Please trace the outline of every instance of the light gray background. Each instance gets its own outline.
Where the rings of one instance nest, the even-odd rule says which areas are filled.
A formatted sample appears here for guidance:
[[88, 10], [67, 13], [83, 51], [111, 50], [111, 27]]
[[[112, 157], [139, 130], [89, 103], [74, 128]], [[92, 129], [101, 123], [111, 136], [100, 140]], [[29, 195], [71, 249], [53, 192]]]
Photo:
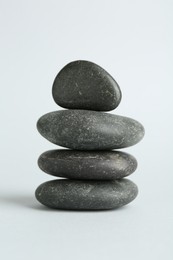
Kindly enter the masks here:
[[[173, 99], [173, 46], [173, 1], [165, 0], [129, 0], [90, 0], [84, 1], [32, 0], [28, 1], [20, 0], [0, 0], [0, 87], [1, 157], [0, 204], [0, 251], [1, 259], [9, 260], [50, 259], [80, 259], [84, 260], [121, 259], [137, 260], [150, 259], [154, 260], [173, 259], [172, 241], [173, 229], [173, 209], [172, 205], [173, 187], [172, 153], [173, 136], [172, 107]], [[35, 127], [37, 119], [45, 113], [59, 109], [52, 99], [51, 92], [52, 83], [57, 72], [67, 63], [77, 59], [85, 59], [97, 63], [108, 71], [117, 81], [122, 89], [123, 97], [121, 104], [113, 113], [128, 116], [138, 120], [145, 126], [146, 134], [142, 142], [135, 146], [124, 150], [134, 155], [138, 160], [139, 166], [137, 171], [130, 177], [139, 187], [140, 192], [138, 198], [132, 203], [122, 209], [104, 212], [69, 212], [49, 210], [40, 205], [34, 198], [34, 189], [43, 182], [54, 178], [41, 172], [37, 166], [37, 158], [43, 152], [57, 147], [40, 136]]]

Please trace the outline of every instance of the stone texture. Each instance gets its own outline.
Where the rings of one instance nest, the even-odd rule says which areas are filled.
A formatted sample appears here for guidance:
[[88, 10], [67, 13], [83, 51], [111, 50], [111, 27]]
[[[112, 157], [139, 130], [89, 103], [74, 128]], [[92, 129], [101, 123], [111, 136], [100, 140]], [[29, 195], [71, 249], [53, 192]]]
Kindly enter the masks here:
[[40, 169], [47, 173], [55, 176], [73, 179], [79, 179], [102, 180], [110, 180], [119, 179], [125, 177], [129, 175], [135, 171], [137, 167], [137, 162], [135, 158], [131, 155], [123, 152], [115, 151], [85, 151], [67, 150], [52, 150], [45, 152], [39, 157], [38, 162]]
[[121, 100], [121, 92], [119, 87], [115, 80], [105, 70], [99, 66], [91, 62], [79, 60], [80, 61], [75, 61], [68, 64], [58, 73], [53, 84], [52, 93], [54, 99], [56, 103], [60, 106], [65, 108], [76, 109], [82, 109], [104, 111], [109, 111], [115, 109], [119, 104]]
[[44, 183], [40, 185], [37, 189], [35, 194], [38, 201], [44, 205], [52, 208], [59, 209], [84, 210], [96, 210], [111, 209], [123, 206], [129, 203], [134, 200], [137, 195], [138, 191], [137, 187], [132, 181], [125, 179], [120, 180], [112, 181], [92, 181], [70, 180], [55, 180]]
[[136, 120], [121, 116], [100, 112], [84, 110], [62, 110], [49, 113], [44, 115], [38, 120], [37, 125], [38, 130], [42, 136], [43, 136], [51, 142], [58, 145], [69, 148], [79, 150], [108, 150], [122, 148], [131, 146], [136, 144], [143, 138], [144, 134], [144, 129], [142, 125], [138, 122]]

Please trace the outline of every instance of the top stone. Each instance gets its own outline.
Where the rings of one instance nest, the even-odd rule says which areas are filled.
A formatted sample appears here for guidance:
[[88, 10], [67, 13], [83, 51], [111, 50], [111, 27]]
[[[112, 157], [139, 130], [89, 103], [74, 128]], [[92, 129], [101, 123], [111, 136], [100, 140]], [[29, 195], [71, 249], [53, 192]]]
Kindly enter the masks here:
[[80, 60], [78, 61], [74, 61], [68, 64], [59, 72], [54, 81], [52, 90], [52, 94], [55, 101], [59, 106], [70, 109], [79, 109], [101, 111], [110, 111], [116, 108], [119, 104], [121, 100], [121, 91], [118, 85], [111, 75], [98, 65], [88, 61]]

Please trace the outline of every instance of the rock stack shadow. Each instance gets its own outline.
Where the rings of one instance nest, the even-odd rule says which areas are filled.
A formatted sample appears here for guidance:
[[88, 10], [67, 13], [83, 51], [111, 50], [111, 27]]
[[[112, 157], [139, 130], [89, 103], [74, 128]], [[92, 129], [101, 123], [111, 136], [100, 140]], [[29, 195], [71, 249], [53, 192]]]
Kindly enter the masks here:
[[124, 152], [113, 150], [132, 146], [139, 142], [144, 136], [144, 127], [137, 121], [127, 117], [106, 113], [116, 108], [120, 103], [122, 94], [117, 82], [101, 67], [89, 61], [75, 61], [68, 64], [59, 72], [54, 81], [52, 91], [53, 97], [56, 103], [66, 110], [51, 112], [42, 116], [37, 123], [37, 128], [40, 134], [48, 140], [53, 143], [69, 149], [60, 149], [47, 151], [40, 155], [38, 162], [40, 169], [51, 175], [59, 177], [66, 178], [49, 181], [42, 184], [37, 188], [35, 194], [38, 201], [48, 207], [56, 209], [75, 210], [104, 210], [117, 208], [126, 205], [136, 198], [138, 191], [136, 184], [126, 178], [136, 170], [137, 166], [137, 160], [130, 154]]

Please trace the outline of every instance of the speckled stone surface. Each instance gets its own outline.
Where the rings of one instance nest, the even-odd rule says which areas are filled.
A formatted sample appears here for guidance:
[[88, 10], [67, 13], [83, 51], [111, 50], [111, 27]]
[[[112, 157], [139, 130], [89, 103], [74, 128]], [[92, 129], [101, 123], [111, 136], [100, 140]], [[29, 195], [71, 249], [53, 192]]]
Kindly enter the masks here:
[[37, 124], [37, 128], [41, 135], [51, 142], [58, 145], [69, 148], [79, 150], [108, 150], [127, 147], [134, 145], [142, 139], [144, 135], [144, 129], [142, 125], [138, 122], [136, 120], [121, 116], [100, 112], [84, 110], [62, 110], [49, 113], [44, 115], [38, 120]]
[[123, 152], [115, 151], [85, 151], [67, 150], [52, 150], [45, 152], [41, 154], [38, 160], [38, 164], [41, 170], [47, 173], [55, 176], [73, 179], [79, 179], [102, 180], [110, 180], [119, 179], [125, 177], [129, 175], [135, 171], [137, 167], [137, 162], [135, 158], [131, 155]]
[[84, 210], [96, 210], [111, 209], [120, 207], [125, 205], [131, 202], [137, 196], [138, 190], [137, 186], [131, 181], [126, 179], [111, 181], [92, 181], [70, 180], [55, 180], [43, 183], [37, 189], [35, 194], [38, 201], [44, 205], [52, 208], [59, 209]]
[[75, 61], [68, 64], [59, 72], [54, 81], [52, 90], [52, 94], [55, 101], [58, 105], [65, 108], [76, 109], [82, 109], [104, 111], [109, 111], [115, 109], [119, 104], [121, 100], [121, 92], [119, 87], [115, 80], [104, 69], [92, 62], [79, 60], [80, 61]]

